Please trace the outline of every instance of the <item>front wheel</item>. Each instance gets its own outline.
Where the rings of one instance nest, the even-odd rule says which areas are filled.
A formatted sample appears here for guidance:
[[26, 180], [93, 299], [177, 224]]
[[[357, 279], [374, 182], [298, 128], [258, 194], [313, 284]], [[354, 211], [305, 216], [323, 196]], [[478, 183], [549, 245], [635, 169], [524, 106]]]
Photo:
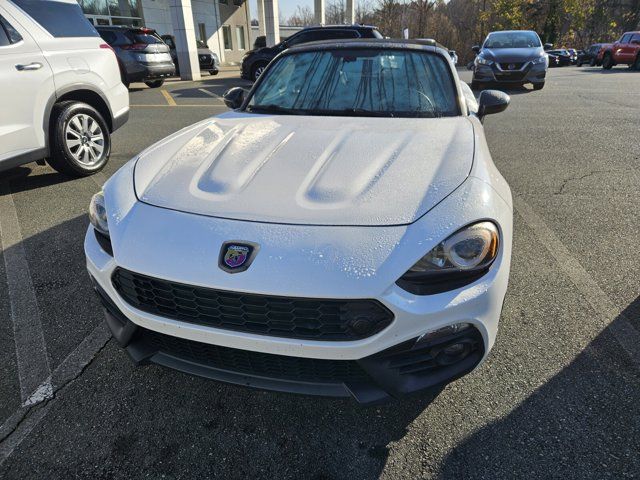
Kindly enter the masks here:
[[604, 57], [602, 63], [602, 68], [606, 70], [610, 70], [614, 65], [614, 63], [611, 54], [607, 53]]
[[266, 68], [267, 64], [263, 62], [260, 62], [253, 67], [252, 72], [252, 78], [254, 82], [257, 81], [260, 76], [264, 71]]
[[91, 106], [85, 103], [73, 101], [68, 101], [56, 105], [53, 110], [50, 131], [50, 158], [46, 161], [58, 172], [77, 177], [87, 176], [102, 170], [108, 161], [110, 153], [110, 134], [107, 124], [99, 112]]
[[158, 88], [162, 86], [164, 82], [164, 79], [158, 79], [160, 80], [146, 81], [145, 84], [150, 88]]
[[209, 74], [213, 76], [218, 74], [220, 72], [217, 70], [211, 70], [210, 69]]
[[543, 89], [545, 84], [544, 82], [539, 82], [541, 83], [534, 83], [533, 86], [533, 90], [539, 90]]

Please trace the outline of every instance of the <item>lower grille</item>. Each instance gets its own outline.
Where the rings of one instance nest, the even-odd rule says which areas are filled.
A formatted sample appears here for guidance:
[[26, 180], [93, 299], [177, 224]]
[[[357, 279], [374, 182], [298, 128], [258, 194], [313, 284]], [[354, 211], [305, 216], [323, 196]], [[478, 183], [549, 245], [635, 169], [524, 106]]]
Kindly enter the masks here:
[[369, 378], [356, 361], [326, 360], [286, 356], [262, 353], [206, 344], [166, 335], [153, 331], [141, 329], [140, 335], [142, 341], [163, 353], [204, 366], [252, 376], [307, 382], [339, 384], [346, 382], [366, 382]]
[[341, 300], [311, 299], [269, 296], [223, 291], [171, 282], [146, 276], [119, 268], [113, 274], [112, 281], [115, 288], [125, 301], [140, 310], [168, 318], [224, 329], [288, 338], [295, 338], [325, 341], [347, 341], [365, 338], [379, 332], [390, 324], [394, 317], [391, 311], [375, 300]]
[[500, 63], [500, 68], [505, 71], [520, 70], [524, 64], [525, 63]]

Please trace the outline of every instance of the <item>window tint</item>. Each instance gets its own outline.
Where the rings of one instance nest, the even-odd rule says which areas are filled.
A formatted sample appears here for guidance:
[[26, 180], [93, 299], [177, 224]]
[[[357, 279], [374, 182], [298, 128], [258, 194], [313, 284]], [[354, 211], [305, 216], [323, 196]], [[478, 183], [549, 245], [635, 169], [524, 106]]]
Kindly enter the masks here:
[[114, 45], [116, 42], [117, 36], [114, 32], [110, 31], [100, 30], [99, 32], [101, 37], [110, 45]]
[[626, 34], [622, 36], [620, 40], [620, 43], [624, 44], [628, 43], [631, 36], [630, 34]]
[[637, 43], [640, 43], [640, 34], [636, 34], [632, 37], [631, 42]]
[[525, 31], [516, 31], [514, 32], [495, 32], [490, 34], [485, 41], [483, 48], [495, 49], [504, 48], [531, 48], [540, 47], [541, 43], [539, 37], [535, 32]]
[[[0, 35], [4, 36], [7, 40], [7, 44], [13, 44], [18, 42], [22, 40], [22, 36], [15, 29], [6, 19], [0, 16]], [[0, 46], [3, 45], [2, 41], [4, 40], [0, 39]]]
[[315, 40], [341, 39], [357, 38], [359, 37], [358, 33], [354, 30], [332, 30], [326, 29], [328, 30], [323, 30], [319, 31], [319, 34]]
[[95, 29], [84, 15], [80, 7], [77, 3], [67, 3], [55, 1], [35, 0], [13, 0], [14, 3], [30, 16], [54, 37], [95, 37], [99, 36]]
[[[11, 43], [4, 29], [5, 28], [0, 27], [0, 47], [4, 47], [10, 45]], [[0, 16], [0, 21], [1, 23], [2, 19]]]

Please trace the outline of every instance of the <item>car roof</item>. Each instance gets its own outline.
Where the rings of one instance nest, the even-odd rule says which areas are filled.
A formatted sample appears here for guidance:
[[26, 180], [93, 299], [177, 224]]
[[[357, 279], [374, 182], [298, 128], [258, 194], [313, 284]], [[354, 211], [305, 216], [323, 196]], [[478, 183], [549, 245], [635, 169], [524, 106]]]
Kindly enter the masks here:
[[356, 24], [323, 24], [321, 25], [314, 25], [305, 27], [300, 30], [301, 31], [313, 30], [320, 29], [330, 28], [351, 29], [377, 29], [377, 27], [372, 25]]
[[339, 49], [360, 48], [420, 50], [434, 53], [438, 53], [450, 59], [448, 50], [447, 50], [435, 41], [427, 40], [383, 39], [368, 38], [370, 39], [357, 38], [359, 39], [342, 39], [324, 40], [309, 42], [293, 46], [283, 53], [291, 53], [303, 51]]
[[530, 33], [538, 33], [533, 30], [499, 30], [497, 31], [493, 31], [488, 33], [488, 35], [492, 34], [493, 33], [517, 33], [521, 32]]

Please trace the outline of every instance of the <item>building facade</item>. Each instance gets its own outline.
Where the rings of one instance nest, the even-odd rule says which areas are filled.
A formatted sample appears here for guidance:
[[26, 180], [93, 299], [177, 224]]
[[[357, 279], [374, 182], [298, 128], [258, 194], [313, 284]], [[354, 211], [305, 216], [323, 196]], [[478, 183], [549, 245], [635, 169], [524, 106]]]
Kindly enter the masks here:
[[[190, 0], [196, 39], [206, 42], [210, 49], [219, 54], [221, 62], [228, 64], [238, 64], [245, 52], [251, 48], [250, 37], [250, 13], [248, 0]], [[169, 4], [171, 0], [77, 0], [87, 17], [95, 25], [121, 25], [144, 26], [155, 29], [160, 35], [174, 34]]]

